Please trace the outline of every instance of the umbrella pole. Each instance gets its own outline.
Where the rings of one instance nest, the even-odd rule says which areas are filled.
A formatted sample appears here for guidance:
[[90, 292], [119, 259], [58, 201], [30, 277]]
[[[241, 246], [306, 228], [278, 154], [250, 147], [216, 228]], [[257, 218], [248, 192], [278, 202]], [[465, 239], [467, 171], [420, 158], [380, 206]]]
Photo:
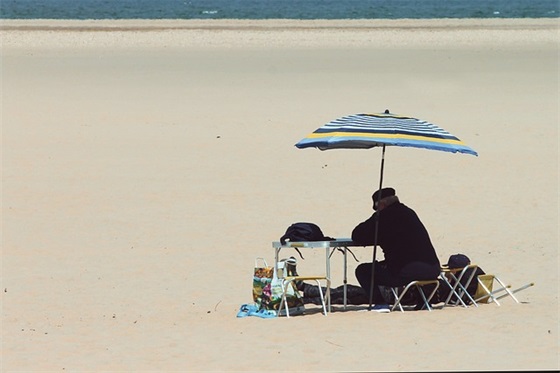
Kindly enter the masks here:
[[[369, 303], [368, 310], [372, 309], [374, 289], [374, 283], [375, 263], [377, 247], [378, 227], [379, 217], [379, 213], [375, 222], [374, 242], [373, 257], [371, 267], [370, 291], [369, 294]], [[380, 176], [379, 189], [380, 191], [377, 202], [382, 199], [381, 191], [383, 183], [384, 164], [385, 156], [385, 144], [383, 144], [382, 151], [381, 163]]]

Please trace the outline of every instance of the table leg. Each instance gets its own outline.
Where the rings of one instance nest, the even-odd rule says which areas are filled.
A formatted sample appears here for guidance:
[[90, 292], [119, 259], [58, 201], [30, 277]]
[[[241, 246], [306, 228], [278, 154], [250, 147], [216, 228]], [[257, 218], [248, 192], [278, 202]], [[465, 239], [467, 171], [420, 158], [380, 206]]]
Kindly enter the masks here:
[[274, 269], [276, 272], [277, 268], [277, 265], [279, 261], [279, 256], [280, 248], [276, 248], [275, 251], [275, 256]]
[[344, 247], [343, 263], [344, 267], [343, 272], [343, 309], [346, 310], [347, 306], [347, 252], [348, 248]]
[[[327, 271], [326, 275], [328, 279], [328, 283], [330, 283], [331, 279], [330, 266], [330, 257], [329, 252], [330, 247], [328, 244], [325, 248], [326, 252], [326, 271]], [[331, 307], [331, 305], [330, 286], [327, 286], [326, 296], [328, 300], [327, 302], [328, 312], [332, 312]]]

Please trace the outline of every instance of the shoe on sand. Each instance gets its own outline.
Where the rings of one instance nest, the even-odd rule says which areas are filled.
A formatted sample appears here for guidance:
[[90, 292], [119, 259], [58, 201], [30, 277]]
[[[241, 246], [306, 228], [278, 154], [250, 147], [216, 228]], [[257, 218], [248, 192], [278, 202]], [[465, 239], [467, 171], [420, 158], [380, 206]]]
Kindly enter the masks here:
[[373, 306], [371, 310], [372, 311], [380, 313], [389, 313], [391, 312], [390, 307], [388, 304], [377, 304]]

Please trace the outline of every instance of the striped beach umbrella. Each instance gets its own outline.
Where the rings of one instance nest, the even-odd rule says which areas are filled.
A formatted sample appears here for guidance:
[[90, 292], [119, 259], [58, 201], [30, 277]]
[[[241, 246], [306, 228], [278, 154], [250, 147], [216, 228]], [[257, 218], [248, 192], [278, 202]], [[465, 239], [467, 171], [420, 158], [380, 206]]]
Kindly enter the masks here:
[[294, 145], [299, 148], [315, 147], [321, 150], [336, 149], [363, 149], [386, 145], [393, 146], [412, 147], [443, 151], [455, 153], [459, 152], [478, 156], [477, 152], [466, 145], [456, 137], [439, 127], [429, 122], [410, 117], [391, 114], [387, 111], [382, 114], [357, 114], [345, 116], [334, 120], [322, 126]]
[[[381, 168], [379, 186], [379, 190], [382, 190], [385, 150], [386, 146], [412, 147], [456, 153], [463, 153], [478, 156], [477, 152], [465, 144], [459, 139], [441, 128], [429, 122], [411, 117], [392, 114], [387, 110], [380, 114], [355, 114], [342, 117], [325, 124], [298, 142], [295, 146], [299, 148], [315, 147], [321, 150], [338, 149], [366, 149], [376, 147], [382, 147]], [[372, 306], [374, 282], [374, 265], [377, 247], [377, 224], [376, 224], [369, 299], [369, 310]], [[383, 198], [379, 192], [378, 201]]]

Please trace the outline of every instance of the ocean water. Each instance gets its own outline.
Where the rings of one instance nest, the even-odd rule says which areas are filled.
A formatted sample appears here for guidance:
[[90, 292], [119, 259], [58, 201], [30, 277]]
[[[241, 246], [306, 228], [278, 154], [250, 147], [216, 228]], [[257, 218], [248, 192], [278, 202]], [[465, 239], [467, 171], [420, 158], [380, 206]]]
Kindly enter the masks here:
[[557, 18], [560, 14], [560, 0], [555, 0], [0, 0], [0, 19], [7, 19], [387, 19], [410, 18], [417, 19], [448, 18]]

